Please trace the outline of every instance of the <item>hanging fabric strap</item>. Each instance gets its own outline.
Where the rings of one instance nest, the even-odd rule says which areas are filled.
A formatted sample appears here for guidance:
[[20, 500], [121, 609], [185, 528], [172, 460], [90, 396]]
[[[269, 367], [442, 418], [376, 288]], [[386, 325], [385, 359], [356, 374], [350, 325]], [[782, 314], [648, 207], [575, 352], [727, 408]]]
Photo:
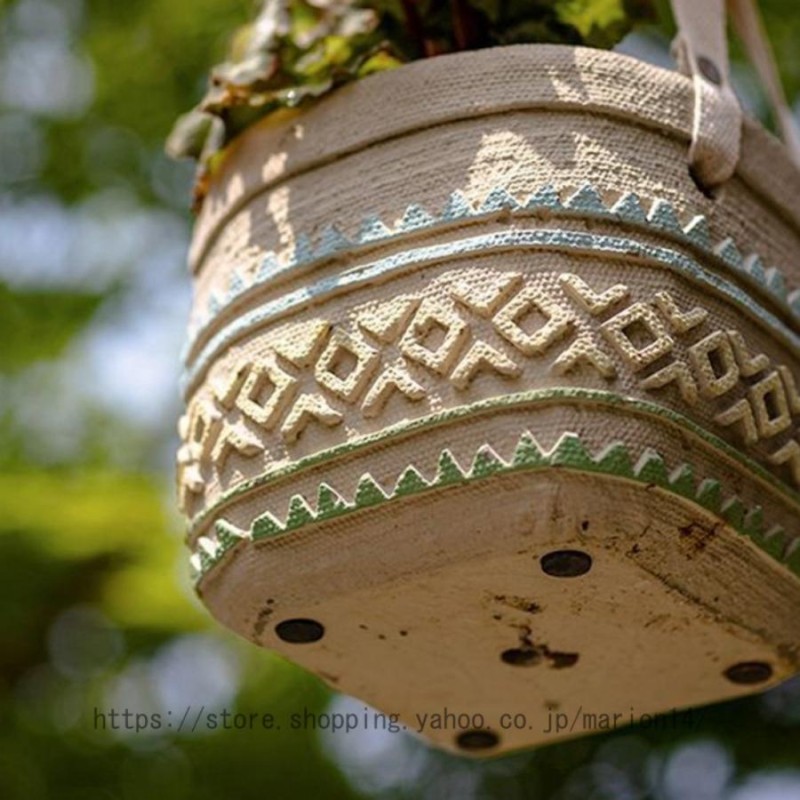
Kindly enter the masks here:
[[[726, 28], [726, 0], [670, 0], [678, 30], [674, 50], [680, 70], [692, 78], [694, 85], [694, 103], [692, 141], [689, 154], [690, 166], [697, 181], [708, 189], [716, 188], [733, 175], [740, 156], [742, 114], [741, 107], [731, 87]], [[727, 0], [728, 12], [767, 93], [785, 142], [796, 162], [800, 166], [800, 140], [782, 90], [776, 67], [753, 0]]]
[[691, 169], [697, 181], [709, 190], [715, 188], [729, 179], [734, 173], [740, 155], [742, 110], [730, 84], [724, 0], [671, 0], [678, 31], [673, 47], [679, 69], [694, 80], [694, 103], [692, 141], [689, 156]]
[[732, 24], [747, 53], [749, 59], [757, 73], [771, 105], [778, 129], [796, 164], [800, 165], [800, 135], [785, 96], [775, 61], [758, 10], [753, 0], [728, 0], [728, 8]]

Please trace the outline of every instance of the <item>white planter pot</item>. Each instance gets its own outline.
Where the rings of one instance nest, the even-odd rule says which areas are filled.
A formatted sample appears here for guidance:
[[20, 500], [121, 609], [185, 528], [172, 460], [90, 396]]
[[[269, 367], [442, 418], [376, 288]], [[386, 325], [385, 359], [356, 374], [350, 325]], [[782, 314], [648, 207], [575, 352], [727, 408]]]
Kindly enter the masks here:
[[[779, 142], [747, 120], [737, 172], [712, 199], [698, 189], [686, 168], [694, 99], [690, 79], [612, 53], [553, 46], [515, 46], [429, 59], [344, 87], [309, 110], [252, 128], [231, 150], [198, 219], [191, 255], [196, 297], [186, 365], [179, 480], [199, 594], [215, 617], [241, 635], [291, 657], [333, 685], [409, 722], [448, 709], [470, 717], [426, 734], [443, 745], [491, 754], [604, 726], [600, 716], [580, 718], [571, 730], [552, 730], [551, 713], [622, 714], [617, 725], [653, 712], [729, 698], [782, 680], [800, 667], [800, 371], [798, 367], [800, 332], [800, 177]], [[522, 713], [522, 727], [502, 717]]]

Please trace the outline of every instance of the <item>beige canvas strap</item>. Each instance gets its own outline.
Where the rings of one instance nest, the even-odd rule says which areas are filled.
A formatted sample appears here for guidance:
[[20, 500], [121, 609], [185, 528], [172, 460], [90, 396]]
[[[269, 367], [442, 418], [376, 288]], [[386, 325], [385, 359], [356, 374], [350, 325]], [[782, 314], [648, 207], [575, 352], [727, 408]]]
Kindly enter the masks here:
[[728, 0], [728, 8], [732, 24], [745, 48], [749, 59], [756, 70], [771, 105], [779, 131], [795, 162], [800, 166], [800, 135], [787, 102], [780, 79], [777, 67], [759, 14], [753, 0]]
[[[695, 95], [692, 140], [689, 156], [692, 172], [700, 184], [709, 189], [719, 186], [732, 176], [739, 161], [742, 114], [740, 105], [731, 87], [727, 41], [725, 0], [672, 0], [672, 7], [679, 33], [674, 46], [679, 68], [694, 80]], [[753, 0], [728, 0], [728, 7], [732, 20], [765, 87], [785, 141], [796, 161], [800, 165], [800, 145], [771, 54]]]
[[741, 132], [742, 110], [730, 84], [724, 0], [671, 0], [678, 32], [674, 46], [679, 68], [693, 79], [695, 92], [692, 141], [689, 157], [691, 168], [696, 178], [703, 186], [712, 189], [727, 181], [733, 174], [739, 159]]

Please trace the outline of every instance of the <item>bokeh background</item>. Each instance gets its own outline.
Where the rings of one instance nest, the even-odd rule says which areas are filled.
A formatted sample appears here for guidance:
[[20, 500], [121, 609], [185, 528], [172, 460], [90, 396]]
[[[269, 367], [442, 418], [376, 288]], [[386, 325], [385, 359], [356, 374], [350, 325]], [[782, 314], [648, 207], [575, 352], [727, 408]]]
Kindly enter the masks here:
[[[193, 166], [168, 161], [161, 147], [174, 118], [202, 96], [207, 68], [221, 59], [229, 33], [253, 14], [251, 0], [4, 0], [0, 6], [0, 799], [138, 798], [413, 798], [744, 800], [800, 799], [800, 681], [791, 682], [762, 696], [702, 709], [674, 724], [634, 727], [483, 763], [440, 754], [407, 734], [358, 730], [345, 735], [316, 730], [211, 730], [204, 724], [194, 731], [113, 729], [108, 710], [180, 716], [186, 708], [275, 713], [363, 709], [358, 701], [332, 694], [312, 676], [218, 628], [196, 602], [189, 586], [172, 491], [179, 353], [190, 297], [184, 258], [192, 224], [188, 208]], [[790, 96], [800, 112], [800, 5], [794, 0], [763, 0], [762, 6]], [[667, 66], [670, 22], [628, 37], [621, 49]], [[735, 81], [750, 110], [770, 124], [757, 83], [746, 65], [736, 62]]]

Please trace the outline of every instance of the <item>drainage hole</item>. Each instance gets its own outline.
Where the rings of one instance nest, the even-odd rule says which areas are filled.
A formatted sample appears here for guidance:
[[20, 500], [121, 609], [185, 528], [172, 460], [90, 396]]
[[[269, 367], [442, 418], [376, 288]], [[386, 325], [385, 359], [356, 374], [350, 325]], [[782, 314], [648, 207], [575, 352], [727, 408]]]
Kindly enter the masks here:
[[275, 631], [279, 638], [284, 641], [290, 643], [311, 643], [322, 639], [325, 631], [323, 625], [315, 620], [302, 618], [295, 618], [282, 621], [276, 625]]
[[773, 674], [773, 670], [770, 664], [760, 661], [754, 661], [750, 662], [741, 662], [733, 665], [724, 671], [724, 675], [730, 681], [737, 684], [750, 685], [762, 683], [769, 680]]
[[554, 577], [576, 577], [588, 573], [592, 566], [592, 559], [590, 555], [582, 551], [574, 550], [557, 550], [546, 554], [541, 558], [540, 563], [543, 571], [547, 574]]
[[499, 742], [499, 736], [490, 730], [484, 729], [471, 729], [463, 732], [459, 734], [456, 740], [457, 745], [462, 749], [467, 750], [483, 750], [495, 747]]

